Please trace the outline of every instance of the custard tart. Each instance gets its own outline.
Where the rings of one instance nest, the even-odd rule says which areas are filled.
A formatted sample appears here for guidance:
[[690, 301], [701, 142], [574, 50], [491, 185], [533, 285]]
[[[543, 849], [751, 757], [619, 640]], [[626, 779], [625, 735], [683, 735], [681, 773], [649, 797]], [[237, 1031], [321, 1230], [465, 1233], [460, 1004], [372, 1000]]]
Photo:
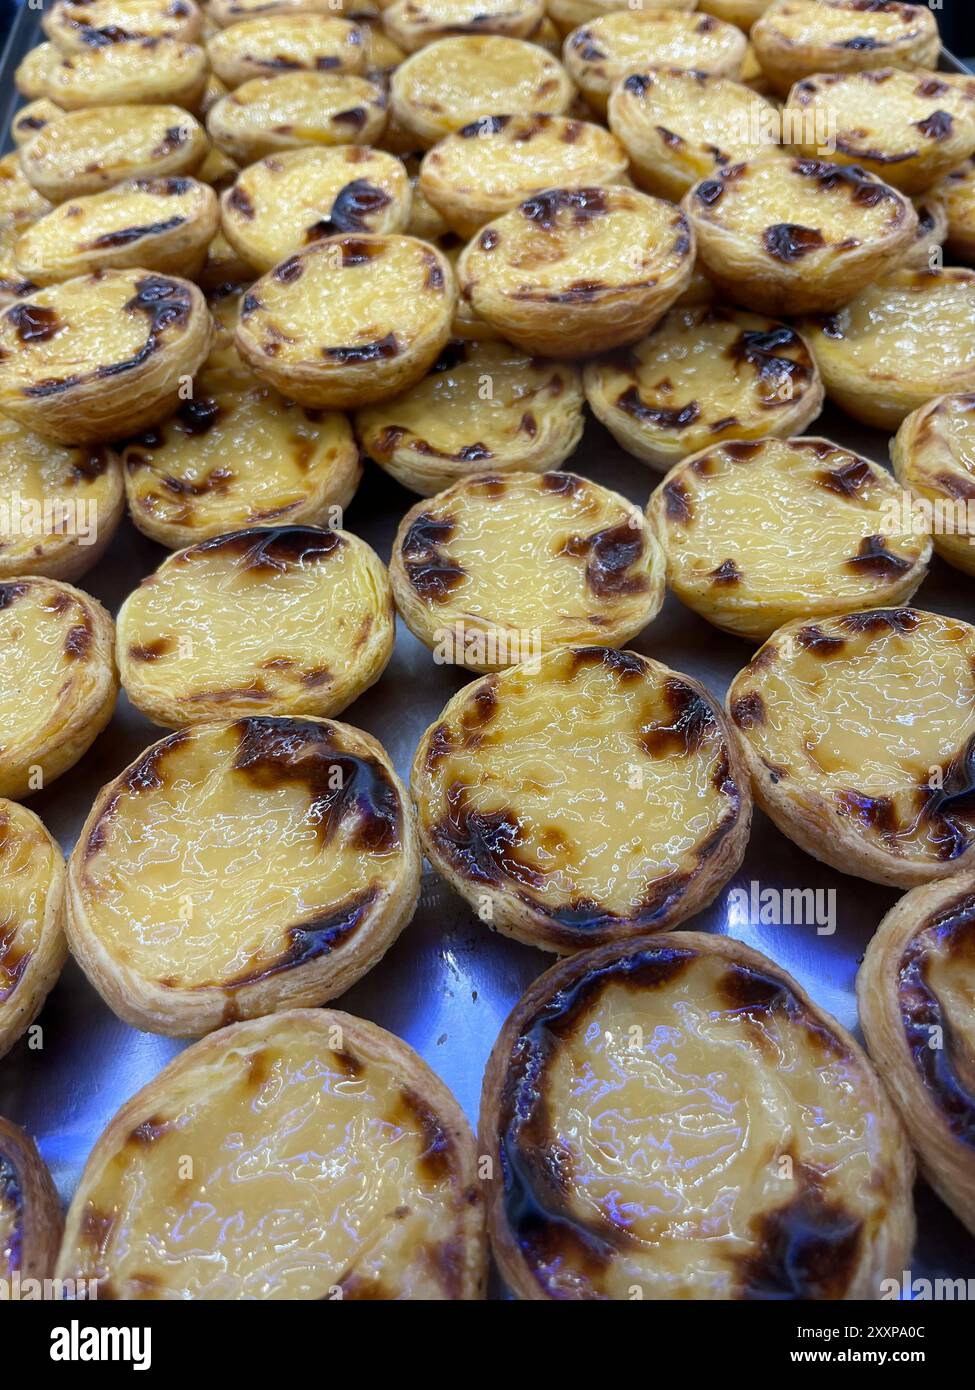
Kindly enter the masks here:
[[176, 105], [114, 105], [69, 112], [49, 121], [21, 150], [21, 165], [28, 181], [45, 197], [54, 202], [93, 193], [133, 177], [157, 177], [193, 173], [204, 160], [208, 147], [207, 137], [198, 120]]
[[580, 954], [549, 969], [533, 983], [511, 1013], [489, 1059], [482, 1098], [480, 1146], [493, 1165], [488, 1200], [490, 1237], [502, 1276], [517, 1297], [531, 1300], [878, 1300], [883, 1278], [899, 1278], [914, 1245], [913, 1156], [882, 1084], [857, 1042], [772, 960], [727, 937], [685, 931]]
[[355, 428], [364, 452], [404, 486], [426, 497], [478, 473], [544, 472], [558, 467], [574, 453], [582, 436], [584, 402], [579, 372], [570, 364], [529, 357], [506, 342], [452, 339], [448, 342], [427, 376], [410, 390], [379, 405], [356, 412]]
[[190, 379], [207, 355], [214, 330], [202, 292], [192, 282], [139, 269], [101, 271], [42, 288], [0, 313], [0, 410], [25, 427], [58, 442], [74, 444], [97, 443], [158, 422], [175, 406], [183, 381]]
[[564, 47], [564, 62], [569, 75], [593, 111], [605, 116], [610, 93], [616, 83], [635, 68], [643, 68], [649, 61], [660, 68], [678, 68], [737, 78], [748, 44], [740, 29], [709, 16], [675, 11], [624, 7], [580, 26], [567, 37]]
[[922, 520], [932, 519], [934, 549], [948, 563], [965, 573], [975, 576], [975, 394], [939, 396], [908, 415], [891, 443], [891, 458], [898, 481], [920, 502], [919, 515]]
[[809, 620], [870, 607], [908, 602], [926, 575], [933, 547], [927, 530], [916, 532], [902, 521], [892, 529], [903, 495], [888, 472], [878, 464], [818, 437], [727, 442], [699, 453], [673, 467], [650, 501], [648, 511], [667, 558], [667, 583], [680, 600], [714, 625], [755, 642], [763, 641], [784, 623], [803, 617]]
[[523, 201], [550, 188], [626, 182], [627, 154], [618, 140], [605, 129], [590, 122], [542, 114], [485, 116], [441, 140], [424, 158], [420, 170], [420, 189], [458, 235], [470, 238], [487, 222], [518, 206]]
[[586, 363], [583, 380], [587, 399], [595, 415], [630, 454], [664, 471], [679, 460], [728, 438], [743, 440], [801, 433], [821, 412], [824, 394], [819, 374], [803, 338], [786, 324], [731, 308], [708, 304], [698, 307], [673, 308], [641, 341]]
[[[546, 0], [546, 11], [562, 35], [566, 35], [580, 25], [620, 9], [620, 0]], [[699, 0], [641, 0], [639, 8], [645, 10], [689, 11], [696, 8]]]
[[20, 108], [11, 122], [10, 133], [14, 142], [19, 148], [27, 143], [52, 120], [64, 114], [63, 109], [44, 97], [29, 102]]
[[204, 94], [208, 72], [207, 52], [199, 45], [152, 37], [92, 46], [86, 50], [63, 54], [51, 44], [41, 44], [31, 51], [16, 71], [17, 90], [30, 99], [47, 98], [66, 110], [116, 105], [169, 103], [195, 110]]
[[0, 725], [4, 736], [0, 752], [0, 796], [19, 799], [50, 784], [82, 757], [108, 722], [114, 710], [118, 686], [114, 660], [114, 624], [97, 600], [61, 581], [33, 576], [0, 582]]
[[380, 136], [386, 121], [386, 99], [383, 90], [373, 82], [347, 73], [297, 71], [275, 77], [251, 78], [215, 103], [206, 116], [207, 128], [215, 144], [244, 165], [273, 152], [311, 145], [371, 144]]
[[780, 126], [776, 108], [740, 82], [699, 71], [661, 67], [632, 72], [614, 87], [609, 99], [608, 116], [610, 127], [626, 149], [635, 180], [649, 193], [677, 201], [696, 183], [736, 160], [748, 160], [773, 145]]
[[575, 92], [564, 67], [541, 47], [524, 41], [493, 34], [484, 36], [468, 35], [440, 39], [407, 58], [392, 75], [390, 90], [392, 115], [419, 147], [428, 148], [450, 133], [459, 130], [483, 117], [499, 114], [566, 113]]
[[258, 375], [286, 395], [306, 406], [344, 408], [368, 404], [403, 391], [424, 376], [448, 339], [456, 296], [453, 274], [444, 256], [432, 246], [409, 236], [352, 234], [324, 238], [288, 258], [254, 284], [242, 301], [236, 339], [240, 353]]
[[975, 391], [975, 271], [951, 268], [943, 270], [902, 270], [865, 286], [854, 300], [834, 314], [811, 318], [800, 325], [817, 361], [829, 397], [848, 414], [864, 423], [894, 432], [907, 415], [935, 396]]
[[219, 205], [212, 187], [188, 177], [130, 179], [109, 190], [62, 203], [23, 232], [14, 251], [18, 270], [37, 285], [49, 284], [98, 270], [141, 267], [148, 271], [194, 276], [204, 263], [208, 245], [219, 227]]
[[907, 69], [936, 67], [941, 47], [937, 21], [928, 5], [879, 0], [777, 0], [754, 24], [749, 34], [763, 70], [775, 89], [784, 95], [795, 82], [814, 74], [861, 71], [892, 67]]
[[790, 93], [783, 118], [787, 121], [794, 112], [793, 144], [806, 155], [826, 154], [837, 162], [858, 165], [911, 195], [925, 191], [941, 176], [975, 153], [975, 102], [934, 71], [908, 71], [883, 68], [864, 72], [823, 74], [799, 81]]
[[299, 407], [253, 376], [230, 344], [220, 341], [195, 380], [195, 397], [181, 403], [174, 415], [128, 442], [122, 452], [125, 486], [131, 518], [142, 533], [173, 550], [248, 527], [282, 524], [328, 525], [336, 522], [354, 495], [362, 473], [359, 451], [345, 415]]
[[695, 240], [687, 216], [672, 205], [622, 185], [547, 189], [484, 227], [459, 257], [458, 276], [461, 293], [479, 315], [496, 326], [503, 335], [529, 353], [559, 357], [588, 355], [639, 339], [657, 322], [688, 285], [694, 264]]
[[635, 636], [658, 614], [664, 595], [664, 555], [640, 511], [618, 494], [571, 473], [518, 473], [483, 474], [458, 483], [428, 501], [420, 501], [404, 516], [394, 542], [390, 573], [397, 608], [410, 630], [433, 652], [435, 661], [486, 672], [540, 657], [545, 650], [591, 642], [620, 646]]
[[177, 1036], [199, 1035], [225, 1023], [296, 1006], [317, 1006], [345, 991], [379, 961], [413, 915], [419, 888], [420, 855], [408, 797], [378, 741], [350, 726], [320, 719], [252, 716], [228, 723], [204, 723], [161, 739], [101, 791], [68, 866], [68, 938], [72, 952], [108, 1004], [125, 1022], [147, 1031]]
[[92, 47], [148, 38], [170, 39], [192, 43], [200, 38], [202, 30], [201, 12], [194, 0], [55, 0], [54, 4], [44, 9], [40, 25], [44, 33], [62, 52], [88, 52]]
[[102, 445], [82, 448], [57, 445], [27, 430], [13, 420], [0, 416], [0, 545], [0, 580], [36, 574], [51, 578], [75, 581], [97, 563], [114, 535], [124, 513], [125, 502], [121, 467], [117, 456]]
[[965, 264], [975, 264], [975, 158], [954, 170], [937, 184], [933, 192], [944, 200], [948, 222], [947, 243], [949, 251]]
[[804, 618], [780, 628], [732, 683], [727, 701], [752, 776], [755, 798], [781, 831], [808, 853], [842, 871], [879, 883], [908, 888], [969, 868], [975, 856], [975, 818], [970, 751], [975, 733], [975, 710], [971, 697], [975, 628], [959, 620], [910, 608], [887, 608], [809, 622]]
[[[60, 973], [68, 953], [64, 929], [65, 871], [61, 850], [33, 811], [14, 802], [0, 800], [0, 920], [4, 924], [0, 939], [0, 1058], [32, 1024]], [[3, 1186], [2, 1134], [0, 1130], [0, 1194]], [[4, 1243], [0, 1232], [0, 1252]]]
[[11, 1286], [17, 1281], [20, 1298], [41, 1297], [26, 1281], [41, 1281], [52, 1276], [57, 1257], [63, 1224], [60, 1202], [50, 1174], [34, 1143], [25, 1132], [0, 1116], [0, 1277], [10, 1294]]
[[519, 39], [532, 39], [542, 20], [544, 12], [543, 0], [394, 0], [383, 8], [382, 22], [389, 35], [405, 52], [413, 52], [438, 39], [454, 35], [496, 34]]
[[347, 15], [357, 20], [375, 19], [378, 15], [377, 5], [371, 0], [209, 0], [207, 7], [207, 17], [218, 28], [237, 24], [251, 18], [261, 16], [303, 14]]
[[234, 88], [251, 78], [272, 77], [294, 71], [358, 73], [363, 68], [364, 56], [361, 31], [353, 22], [333, 14], [273, 14], [254, 17], [220, 30], [207, 41], [207, 52], [214, 71], [227, 87]]
[[756, 160], [730, 165], [693, 187], [683, 202], [695, 231], [702, 267], [727, 297], [753, 310], [774, 314], [833, 310], [848, 302], [863, 285], [897, 267], [911, 248], [917, 231], [917, 215], [908, 197], [857, 167], [806, 158], [784, 158], [768, 153]]
[[413, 765], [411, 784], [426, 858], [485, 924], [530, 945], [563, 954], [613, 941], [617, 947], [639, 933], [673, 927], [708, 905], [742, 861], [751, 819], [751, 799], [740, 754], [715, 698], [693, 679], [631, 651], [595, 646], [558, 649], [474, 682], [457, 693], [422, 738]]
[[922, 1174], [969, 1231], [975, 1236], [975, 1151], [971, 1143], [975, 1125], [975, 1089], [972, 1082], [975, 1033], [975, 878], [968, 872], [938, 883], [922, 885], [903, 897], [884, 918], [869, 945], [857, 978], [859, 1017], [871, 1056], [881, 1072], [919, 1159]]
[[221, 1030], [183, 1052], [117, 1113], [92, 1152], [69, 1211], [58, 1269], [59, 1278], [98, 1278], [99, 1299], [292, 1300], [469, 1300], [483, 1297], [486, 1260], [476, 1146], [462, 1111], [444, 1084], [408, 1045], [376, 1025], [336, 1011], [295, 1010]]
[[262, 274], [311, 242], [342, 233], [384, 233], [404, 231], [409, 221], [412, 199], [411, 182], [401, 161], [387, 153], [357, 144], [331, 148], [310, 148], [271, 155], [243, 170], [221, 200], [223, 232], [246, 260]]
[[358, 537], [339, 530], [289, 526], [249, 529], [215, 537], [172, 555], [124, 601], [117, 619], [117, 655], [122, 684], [131, 702], [157, 724], [172, 728], [212, 720], [257, 715], [329, 716], [339, 713], [378, 679], [390, 659], [394, 638], [394, 610], [388, 574], [375, 553]]

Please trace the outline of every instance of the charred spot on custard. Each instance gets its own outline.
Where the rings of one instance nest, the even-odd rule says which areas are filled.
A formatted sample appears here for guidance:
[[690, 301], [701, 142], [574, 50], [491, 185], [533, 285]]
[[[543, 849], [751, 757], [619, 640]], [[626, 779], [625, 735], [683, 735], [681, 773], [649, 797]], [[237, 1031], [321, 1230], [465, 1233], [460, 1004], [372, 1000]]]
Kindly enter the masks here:
[[749, 729], [763, 726], [767, 721], [767, 711], [761, 695], [757, 692], [748, 692], [733, 702], [730, 711], [733, 722], [742, 729]]
[[154, 1115], [141, 1122], [130, 1133], [127, 1143], [136, 1148], [149, 1148], [163, 1137], [173, 1128], [173, 1122]]
[[841, 1299], [849, 1285], [858, 1260], [863, 1236], [863, 1220], [846, 1209], [840, 1200], [827, 1197], [824, 1177], [808, 1165], [797, 1163], [794, 1170], [795, 1193], [785, 1204], [753, 1219], [751, 1230], [756, 1249], [738, 1261], [739, 1297], [751, 1299]]
[[717, 566], [709, 575], [712, 584], [717, 586], [726, 587], [734, 586], [740, 583], [743, 577], [743, 573], [733, 559], [726, 559]]
[[466, 572], [461, 565], [445, 554], [441, 548], [454, 533], [457, 524], [452, 517], [436, 518], [429, 513], [422, 513], [412, 523], [404, 539], [402, 549], [406, 574], [412, 586], [421, 597], [431, 602], [444, 602], [465, 576]]
[[682, 524], [689, 524], [693, 517], [693, 507], [690, 493], [685, 484], [678, 479], [674, 479], [664, 485], [663, 492], [667, 520]]
[[670, 407], [649, 406], [645, 404], [636, 385], [631, 385], [620, 394], [616, 402], [617, 407], [642, 423], [667, 430], [680, 431], [695, 423], [701, 417], [701, 410], [697, 401], [693, 400], [682, 406]]
[[857, 574], [866, 574], [878, 579], [892, 579], [911, 570], [911, 561], [896, 555], [887, 549], [884, 536], [872, 535], [863, 538], [856, 555], [845, 561], [845, 567]]
[[546, 231], [554, 230], [558, 222], [559, 214], [564, 212], [570, 216], [573, 225], [579, 226], [606, 214], [608, 210], [605, 191], [600, 188], [587, 187], [575, 189], [552, 189], [532, 197], [521, 204], [519, 210], [526, 219]]
[[161, 637], [145, 644], [129, 644], [128, 655], [130, 659], [143, 662], [151, 662], [159, 659], [174, 649], [173, 639], [166, 637]]
[[908, 608], [902, 608], [895, 610], [876, 610], [846, 615], [838, 620], [840, 626], [853, 634], [875, 636], [885, 630], [907, 635], [913, 632], [918, 626], [922, 616], [915, 610]]
[[802, 628], [796, 634], [796, 643], [799, 648], [817, 657], [823, 658], [835, 656], [846, 648], [846, 639], [826, 634], [821, 628], [815, 625], [810, 625]]
[[[382, 854], [391, 852], [401, 844], [401, 808], [397, 792], [384, 768], [376, 760], [338, 750], [332, 727], [294, 718], [248, 717], [232, 725], [238, 744], [232, 768], [258, 790], [276, 790], [287, 785], [303, 787], [310, 799], [309, 817], [323, 846], [332, 842], [341, 827], [348, 827], [352, 846], [364, 852]], [[316, 922], [305, 926], [309, 933], [332, 930], [335, 924]]]
[[571, 536], [561, 547], [559, 554], [586, 558], [585, 579], [590, 590], [599, 597], [608, 599], [645, 591], [647, 584], [646, 576], [631, 572], [643, 557], [645, 546], [643, 534], [625, 521], [587, 537]]
[[26, 344], [44, 342], [53, 337], [62, 326], [54, 310], [50, 307], [29, 303], [13, 305], [6, 313], [6, 318], [13, 326], [20, 341]]
[[235, 560], [242, 571], [266, 578], [309, 563], [319, 563], [344, 548], [346, 541], [335, 531], [295, 525], [265, 530], [253, 528], [230, 533], [204, 541], [181, 553], [178, 563], [190, 563], [200, 555], [217, 554]]
[[328, 218], [319, 220], [306, 230], [306, 242], [337, 234], [367, 230], [369, 218], [374, 217], [390, 204], [392, 199], [384, 190], [364, 179], [356, 179], [345, 185], [335, 197]]
[[825, 245], [825, 240], [820, 230], [795, 224], [780, 223], [767, 227], [763, 235], [763, 243], [769, 255], [784, 263], [793, 263]]
[[446, 811], [431, 828], [432, 839], [446, 858], [468, 880], [495, 887], [508, 880], [530, 889], [542, 884], [542, 874], [518, 858], [517, 851], [527, 837], [516, 813], [509, 808], [486, 813], [478, 812], [472, 804], [469, 788], [462, 781], [455, 781], [445, 790]]
[[348, 901], [288, 928], [286, 949], [277, 957], [271, 960], [257, 960], [231, 979], [221, 982], [221, 987], [234, 990], [263, 981], [283, 972], [289, 971], [329, 954], [343, 944], [353, 935], [376, 900], [377, 890], [371, 887], [350, 897]]
[[683, 680], [671, 675], [664, 680], [663, 691], [670, 713], [670, 721], [642, 726], [638, 740], [647, 756], [654, 759], [676, 756], [688, 757], [697, 753], [714, 738], [719, 729], [718, 719], [715, 710], [706, 698]]
[[253, 204], [246, 190], [238, 184], [235, 184], [228, 194], [226, 200], [228, 205], [247, 220], [253, 219], [255, 215]]
[[400, 349], [398, 341], [394, 332], [389, 332], [381, 339], [365, 344], [322, 347], [322, 356], [346, 364], [358, 364], [374, 361], [391, 359], [399, 353]]
[[853, 458], [838, 468], [819, 472], [814, 478], [818, 485], [845, 499], [856, 499], [864, 485], [873, 480], [873, 473], [868, 463], [863, 458]]

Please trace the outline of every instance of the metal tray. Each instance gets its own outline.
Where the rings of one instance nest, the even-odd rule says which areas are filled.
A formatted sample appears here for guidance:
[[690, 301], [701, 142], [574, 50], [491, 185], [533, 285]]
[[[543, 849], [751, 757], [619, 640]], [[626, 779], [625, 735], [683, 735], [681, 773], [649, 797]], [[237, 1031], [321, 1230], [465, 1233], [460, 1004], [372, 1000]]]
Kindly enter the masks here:
[[[491, 933], [428, 868], [416, 916], [381, 964], [335, 1004], [384, 1026], [411, 1044], [444, 1079], [476, 1125], [483, 1068], [506, 1015], [532, 979], [552, 963], [553, 957]], [[0, 1063], [0, 1112], [35, 1135], [65, 1204], [69, 1201], [91, 1148], [119, 1106], [152, 1078], [186, 1043], [132, 1030], [113, 1015], [71, 960], [41, 1014], [42, 1046], [32, 1050], [23, 1039]], [[855, 974], [871, 933], [899, 894], [840, 874], [803, 854], [758, 812], [742, 868], [711, 907], [685, 926], [737, 936], [779, 962], [839, 1021], [856, 1032]], [[454, 668], [440, 666], [400, 622], [393, 657], [381, 680], [339, 717], [376, 735], [405, 778], [420, 735], [469, 677]], [[83, 761], [29, 803], [69, 852], [98, 790], [161, 734], [121, 696], [112, 722]], [[630, 647], [697, 677], [722, 698], [732, 677], [750, 658], [752, 647], [711, 627], [669, 596], [659, 617]], [[756, 881], [763, 887], [835, 889], [836, 931], [819, 935], [815, 926], [763, 926], [737, 920], [728, 905], [730, 891]], [[975, 1277], [975, 1241], [924, 1184], [917, 1185], [919, 1235], [911, 1271], [918, 1278]], [[169, 553], [141, 536], [126, 519], [102, 561], [79, 582], [115, 613], [123, 599]], [[358, 493], [346, 514], [345, 526], [368, 541], [387, 562], [398, 521], [416, 499], [369, 462]], [[644, 505], [660, 476], [625, 453], [591, 418], [582, 445], [568, 466]], [[936, 560], [914, 601], [918, 606], [975, 622], [974, 582]], [[38, 12], [20, 9], [0, 65], [4, 131], [18, 103], [12, 80], [15, 65], [36, 40]], [[880, 432], [863, 429], [829, 406], [813, 430], [886, 464], [888, 437]], [[946, 57], [943, 67], [965, 72], [961, 64]]]

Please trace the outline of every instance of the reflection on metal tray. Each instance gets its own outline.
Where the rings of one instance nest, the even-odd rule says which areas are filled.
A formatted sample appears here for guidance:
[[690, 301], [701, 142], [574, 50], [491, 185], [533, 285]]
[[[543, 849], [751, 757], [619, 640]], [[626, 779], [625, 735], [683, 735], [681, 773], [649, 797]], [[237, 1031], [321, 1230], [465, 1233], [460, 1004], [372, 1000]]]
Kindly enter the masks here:
[[[378, 967], [335, 1004], [382, 1025], [409, 1042], [445, 1080], [476, 1124], [483, 1067], [507, 1013], [525, 988], [554, 958], [489, 932], [457, 897], [427, 869], [416, 917]], [[32, 1051], [23, 1039], [0, 1064], [0, 1112], [35, 1135], [65, 1203], [70, 1199], [88, 1154], [117, 1108], [186, 1044], [132, 1030], [113, 1016], [71, 961], [42, 1012], [43, 1048]], [[869, 937], [898, 893], [844, 876], [807, 857], [758, 813], [742, 869], [708, 910], [685, 926], [732, 934], [777, 960], [840, 1022], [856, 1031], [855, 974]], [[380, 681], [340, 716], [377, 736], [388, 750], [401, 776], [406, 777], [419, 736], [467, 679], [454, 669], [433, 664], [430, 653], [399, 623], [394, 656]], [[110, 726], [78, 766], [29, 802], [68, 851], [99, 789], [161, 733], [122, 697]], [[659, 617], [630, 647], [700, 679], [722, 699], [731, 678], [750, 659], [750, 645], [715, 630], [669, 596]], [[764, 887], [836, 889], [836, 932], [819, 935], [814, 927], [758, 926], [729, 919], [729, 893], [756, 880]], [[975, 1242], [922, 1183], [917, 1192], [919, 1237], [913, 1272], [919, 1278], [975, 1276]], [[169, 553], [142, 537], [126, 521], [100, 564], [80, 582], [114, 613], [128, 593]], [[398, 521], [416, 499], [370, 463], [345, 522], [387, 561]], [[644, 505], [659, 476], [623, 452], [603, 429], [591, 421], [571, 468]], [[914, 603], [975, 622], [975, 590], [971, 581], [936, 560]], [[886, 464], [888, 439], [828, 409], [812, 429]], [[36, 40], [37, 11], [19, 13], [1, 67], [10, 90], [13, 67]], [[1, 115], [8, 130], [16, 97]], [[966, 71], [957, 60], [945, 60], [944, 67]]]

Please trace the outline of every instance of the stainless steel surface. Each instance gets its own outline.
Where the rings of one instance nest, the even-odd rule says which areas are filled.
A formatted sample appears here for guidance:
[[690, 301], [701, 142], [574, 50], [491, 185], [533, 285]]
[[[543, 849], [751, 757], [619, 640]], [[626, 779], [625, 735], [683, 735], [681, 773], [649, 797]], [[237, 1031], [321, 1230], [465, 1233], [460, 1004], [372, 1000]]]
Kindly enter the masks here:
[[[554, 958], [493, 934], [427, 869], [416, 918], [377, 968], [336, 1003], [393, 1031], [416, 1048], [452, 1089], [475, 1123], [484, 1064], [504, 1018], [524, 988]], [[35, 1135], [64, 1201], [69, 1200], [91, 1147], [120, 1104], [152, 1077], [185, 1043], [137, 1032], [114, 1017], [71, 961], [41, 1015], [43, 1046], [33, 1050], [23, 1039], [0, 1064], [0, 1112]], [[898, 894], [839, 874], [805, 855], [758, 813], [743, 866], [709, 910], [684, 925], [732, 934], [766, 953], [792, 972], [817, 1001], [849, 1028], [856, 1029], [854, 975], [870, 935]], [[434, 664], [429, 653], [400, 623], [393, 658], [381, 680], [340, 717], [378, 736], [405, 777], [420, 734], [467, 678], [455, 670]], [[79, 765], [28, 802], [69, 851], [98, 790], [161, 733], [132, 708], [123, 694], [111, 724]], [[669, 596], [661, 614], [631, 647], [699, 678], [719, 697], [752, 653], [749, 644], [716, 631]], [[754, 881], [763, 887], [835, 889], [835, 934], [818, 935], [815, 926], [765, 926], [739, 920], [729, 909], [729, 893]], [[975, 1277], [975, 1242], [925, 1186], [918, 1185], [918, 1249], [911, 1268], [916, 1277]], [[126, 520], [103, 561], [79, 583], [115, 612], [128, 592], [168, 553], [140, 536]], [[396, 525], [415, 499], [370, 463], [345, 522], [387, 561]], [[622, 451], [593, 420], [570, 467], [644, 505], [659, 477]], [[936, 560], [914, 603], [975, 622], [974, 582]], [[886, 463], [888, 436], [859, 427], [830, 408], [811, 429]], [[12, 53], [19, 56], [32, 41], [35, 14], [27, 14], [29, 28], [14, 31]], [[1, 71], [10, 81], [10, 49]]]

